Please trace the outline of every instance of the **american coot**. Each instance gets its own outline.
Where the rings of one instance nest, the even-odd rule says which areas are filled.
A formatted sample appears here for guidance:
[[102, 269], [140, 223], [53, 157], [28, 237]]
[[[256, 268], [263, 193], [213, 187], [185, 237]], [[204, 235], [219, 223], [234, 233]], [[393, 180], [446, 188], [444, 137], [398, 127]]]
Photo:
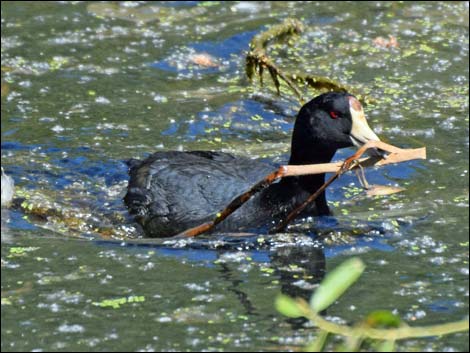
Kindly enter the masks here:
[[[170, 151], [155, 153], [143, 161], [135, 160], [129, 161], [130, 168], [128, 190], [124, 200], [130, 211], [142, 226], [147, 236], [156, 237], [171, 236], [210, 220], [235, 197], [248, 189], [255, 183], [274, 170], [274, 166], [252, 159], [221, 152], [199, 151], [183, 152]], [[380, 140], [368, 125], [361, 105], [355, 97], [347, 93], [330, 92], [318, 96], [300, 108], [294, 127], [289, 164], [298, 165], [330, 162], [337, 149], [354, 146], [361, 146], [369, 140]], [[324, 183], [325, 174], [296, 177], [287, 177], [263, 190], [215, 228], [220, 231], [244, 231], [270, 227], [276, 224]], [[330, 214], [324, 192], [303, 215], [326, 215]]]

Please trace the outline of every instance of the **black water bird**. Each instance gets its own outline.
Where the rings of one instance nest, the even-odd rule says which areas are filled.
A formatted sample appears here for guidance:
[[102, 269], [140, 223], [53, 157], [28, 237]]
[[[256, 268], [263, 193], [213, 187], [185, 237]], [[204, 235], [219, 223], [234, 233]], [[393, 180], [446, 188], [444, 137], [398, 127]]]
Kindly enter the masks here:
[[[124, 200], [130, 212], [144, 229], [146, 235], [152, 237], [164, 237], [171, 236], [210, 220], [235, 197], [245, 191], [268, 174], [276, 169], [275, 166], [252, 159], [221, 152], [201, 151], [181, 152], [169, 151], [155, 153], [142, 161], [130, 160], [130, 177], [127, 193]], [[293, 131], [289, 164], [295, 165], [325, 163], [329, 163], [338, 149], [354, 146], [358, 147], [370, 140], [380, 140], [368, 125], [361, 105], [355, 97], [347, 93], [330, 92], [318, 96], [303, 106], [298, 113]], [[217, 226], [215, 230], [235, 232], [251, 231], [265, 227], [271, 228], [275, 225], [324, 183], [325, 174], [294, 177], [287, 177], [271, 185], [259, 193]], [[324, 192], [315, 201], [302, 215], [329, 215], [330, 212]]]

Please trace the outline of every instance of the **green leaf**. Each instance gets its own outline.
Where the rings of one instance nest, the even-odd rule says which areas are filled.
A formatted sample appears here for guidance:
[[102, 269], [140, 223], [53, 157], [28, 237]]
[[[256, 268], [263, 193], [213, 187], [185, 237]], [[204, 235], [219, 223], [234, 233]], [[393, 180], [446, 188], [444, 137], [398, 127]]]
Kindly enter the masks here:
[[371, 313], [366, 317], [365, 322], [368, 326], [375, 328], [398, 328], [401, 324], [401, 320], [398, 316], [387, 310], [378, 310]]
[[319, 312], [325, 309], [340, 297], [361, 275], [365, 267], [362, 261], [358, 258], [353, 258], [344, 262], [326, 276], [311, 298], [310, 303], [311, 308], [316, 312]]
[[295, 318], [303, 316], [303, 313], [298, 304], [294, 299], [288, 296], [281, 294], [280, 294], [276, 297], [275, 302], [275, 307], [277, 311], [284, 315], [288, 317]]

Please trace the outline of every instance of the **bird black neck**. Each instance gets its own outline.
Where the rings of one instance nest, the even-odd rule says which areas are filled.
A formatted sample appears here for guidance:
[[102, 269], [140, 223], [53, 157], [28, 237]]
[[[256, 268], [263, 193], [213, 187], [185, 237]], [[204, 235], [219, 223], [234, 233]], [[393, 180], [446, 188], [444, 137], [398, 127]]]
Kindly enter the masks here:
[[[329, 163], [333, 157], [337, 149], [327, 149], [311, 140], [301, 139], [293, 139], [289, 164], [294, 165], [316, 164], [323, 163]], [[325, 174], [316, 174], [289, 178], [285, 178], [285, 183], [296, 183], [309, 193], [312, 194], [324, 184], [325, 180]], [[325, 191], [315, 200], [318, 215], [329, 215], [330, 211], [327, 203]], [[303, 141], [301, 145], [293, 141]]]

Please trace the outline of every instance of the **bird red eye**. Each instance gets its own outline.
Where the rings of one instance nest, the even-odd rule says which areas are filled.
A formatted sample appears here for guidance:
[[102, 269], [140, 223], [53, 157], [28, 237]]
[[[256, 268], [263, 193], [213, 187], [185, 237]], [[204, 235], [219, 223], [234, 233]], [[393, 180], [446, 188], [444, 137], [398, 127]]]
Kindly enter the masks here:
[[338, 118], [338, 114], [336, 112], [332, 111], [329, 112], [331, 113], [329, 113], [331, 117], [331, 118], [335, 119]]

